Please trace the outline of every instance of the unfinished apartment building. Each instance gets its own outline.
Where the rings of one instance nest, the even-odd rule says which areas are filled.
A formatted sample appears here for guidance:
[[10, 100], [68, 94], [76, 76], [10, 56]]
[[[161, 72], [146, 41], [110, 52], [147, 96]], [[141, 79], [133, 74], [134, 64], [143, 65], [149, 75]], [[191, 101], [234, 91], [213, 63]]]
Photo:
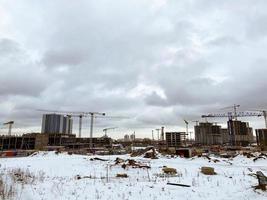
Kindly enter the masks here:
[[258, 146], [260, 147], [262, 151], [267, 151], [267, 128], [263, 129], [256, 129], [256, 137]]
[[[48, 149], [52, 147], [63, 147], [67, 149], [89, 148], [90, 146], [91, 139], [89, 138], [78, 138], [73, 134], [62, 134], [54, 133], [56, 134], [49, 133], [51, 134], [43, 133], [30, 133], [28, 134], [24, 134], [21, 136], [12, 136], [6, 135], [0, 136], [0, 151], [9, 150], [41, 150]], [[98, 138], [92, 138], [92, 142], [93, 148], [98, 147], [111, 146], [112, 142], [112, 139], [108, 137], [100, 137]]]
[[165, 133], [166, 143], [168, 148], [171, 147], [180, 147], [184, 145], [185, 145], [186, 133], [184, 132], [167, 132]]
[[223, 144], [223, 133], [226, 133], [222, 130], [221, 126], [208, 122], [202, 122], [200, 123], [194, 127], [195, 133], [195, 140], [196, 144], [203, 145], [216, 145]]
[[199, 123], [200, 124], [195, 126], [195, 140], [196, 144], [203, 145], [217, 145], [226, 144], [234, 146], [246, 146], [253, 142], [253, 131], [252, 129], [247, 122], [244, 122], [236, 120], [229, 120], [227, 123], [228, 127], [227, 129], [223, 128], [220, 126], [209, 122]]
[[228, 126], [229, 138], [229, 143], [233, 146], [246, 146], [252, 143], [253, 141], [253, 131], [251, 127], [249, 127], [249, 123], [236, 120], [230, 120], [227, 122]]

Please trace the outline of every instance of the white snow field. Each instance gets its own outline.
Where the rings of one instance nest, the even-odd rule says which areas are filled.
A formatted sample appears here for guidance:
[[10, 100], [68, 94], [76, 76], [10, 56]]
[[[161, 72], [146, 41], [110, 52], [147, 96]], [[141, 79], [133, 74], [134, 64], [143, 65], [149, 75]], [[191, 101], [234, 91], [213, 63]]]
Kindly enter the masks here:
[[[0, 158], [0, 173], [6, 190], [12, 188], [13, 193], [6, 199], [37, 200], [68, 199], [75, 200], [82, 199], [95, 200], [99, 199], [114, 200], [147, 200], [169, 200], [173, 199], [204, 200], [222, 200], [231, 199], [238, 200], [242, 199], [247, 200], [262, 200], [267, 199], [267, 192], [259, 190], [254, 190], [253, 186], [257, 185], [257, 179], [249, 174], [261, 170], [266, 176], [267, 172], [267, 160], [263, 159], [259, 159], [254, 162], [252, 158], [248, 158], [243, 156], [238, 156], [231, 160], [221, 158], [217, 158], [218, 162], [209, 161], [207, 158], [169, 158], [162, 156], [158, 159], [147, 159], [140, 157], [135, 157], [131, 158], [129, 155], [109, 156], [93, 156], [69, 155], [66, 153], [55, 154], [55, 152], [40, 152], [35, 155], [29, 157], [13, 158]], [[152, 167], [150, 169], [136, 168], [128, 167], [124, 170], [120, 164], [114, 166], [114, 162], [117, 157], [124, 159], [134, 159]], [[162, 166], [177, 168], [178, 176], [174, 177], [163, 177], [158, 175], [162, 173]], [[216, 175], [205, 175], [200, 172], [201, 166], [210, 166], [215, 168]], [[186, 184], [192, 187], [184, 187], [167, 185], [168, 182]], [[117, 173], [125, 173], [130, 177], [126, 178], [116, 178]], [[109, 161], [89, 160], [95, 157], [108, 160]], [[25, 175], [19, 177], [20, 173]], [[81, 178], [77, 179], [78, 174]], [[4, 197], [3, 193], [0, 198]]]

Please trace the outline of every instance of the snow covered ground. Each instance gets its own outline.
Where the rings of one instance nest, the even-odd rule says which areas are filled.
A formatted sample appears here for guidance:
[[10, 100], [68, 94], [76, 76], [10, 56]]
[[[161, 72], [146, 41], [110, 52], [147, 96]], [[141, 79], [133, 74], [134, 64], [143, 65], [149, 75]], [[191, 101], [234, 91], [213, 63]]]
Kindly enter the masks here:
[[[267, 159], [260, 159], [254, 162], [252, 159], [242, 156], [238, 156], [231, 160], [221, 158], [217, 158], [218, 162], [209, 161], [207, 158], [193, 158], [189, 159], [181, 158], [168, 158], [162, 156], [158, 159], [151, 160], [140, 157], [131, 158], [129, 155], [109, 156], [92, 156], [68, 155], [67, 153], [55, 154], [55, 152], [41, 152], [30, 157], [16, 158], [0, 158], [0, 172], [2, 179], [7, 184], [12, 185], [15, 194], [13, 195], [14, 199], [30, 200], [53, 199], [91, 199], [123, 200], [150, 199], [154, 200], [169, 199], [180, 199], [197, 200], [201, 199], [210, 200], [229, 199], [260, 200], [267, 199], [267, 192], [255, 190], [251, 187], [257, 185], [257, 179], [249, 174], [261, 170], [266, 176], [267, 172]], [[114, 165], [116, 157], [124, 159], [133, 159], [147, 165], [151, 166], [151, 169], [143, 169], [130, 167], [123, 169], [121, 165]], [[178, 172], [178, 176], [174, 177], [164, 177], [158, 176], [162, 171], [162, 166], [176, 168]], [[199, 169], [203, 166], [207, 166], [214, 167], [217, 174], [211, 176], [202, 174]], [[28, 180], [24, 181], [14, 179], [14, 172], [18, 171], [23, 172]], [[168, 182], [186, 184], [192, 187], [183, 187], [167, 185]], [[126, 178], [116, 178], [117, 173], [125, 173], [130, 177]], [[109, 161], [89, 160], [94, 157], [108, 160]]]

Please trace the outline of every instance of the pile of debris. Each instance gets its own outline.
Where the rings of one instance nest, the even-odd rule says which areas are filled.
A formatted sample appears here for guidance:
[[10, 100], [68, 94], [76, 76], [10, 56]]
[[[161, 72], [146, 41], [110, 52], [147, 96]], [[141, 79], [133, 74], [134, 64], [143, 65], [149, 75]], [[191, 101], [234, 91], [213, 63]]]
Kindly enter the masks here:
[[265, 191], [266, 190], [267, 182], [267, 178], [261, 171], [257, 171], [256, 174], [256, 176], [258, 180], [258, 185], [254, 188], [256, 189], [260, 189]]
[[267, 155], [263, 153], [262, 152], [259, 156], [255, 156], [255, 158], [253, 160], [254, 162], [258, 160], [259, 159], [266, 159], [267, 157]]
[[154, 147], [148, 147], [144, 149], [139, 149], [134, 151], [130, 156], [133, 157], [141, 156], [145, 158], [158, 159], [157, 154], [158, 156], [158, 152], [157, 152]]
[[133, 159], [129, 159], [125, 160], [117, 157], [115, 160], [115, 164], [113, 165], [121, 165], [122, 168], [125, 169], [128, 167], [137, 168], [144, 168], [148, 169], [152, 168], [148, 165], [140, 162], [138, 162]]
[[256, 152], [257, 153], [246, 152], [244, 152], [240, 155], [244, 155], [242, 156], [249, 158], [250, 159], [254, 158], [253, 159], [254, 162], [260, 159], [267, 159], [267, 154], [261, 153], [260, 154]]
[[128, 178], [128, 175], [124, 173], [120, 173], [122, 174], [117, 174], [116, 177], [119, 178]]
[[214, 162], [215, 163], [220, 162], [220, 160], [212, 158], [211, 158], [207, 155], [200, 155], [197, 157], [202, 157], [208, 159], [209, 162]]
[[93, 157], [95, 158], [90, 158], [90, 161], [96, 161], [94, 160], [103, 161], [109, 161], [106, 159], [99, 158], [97, 157]]

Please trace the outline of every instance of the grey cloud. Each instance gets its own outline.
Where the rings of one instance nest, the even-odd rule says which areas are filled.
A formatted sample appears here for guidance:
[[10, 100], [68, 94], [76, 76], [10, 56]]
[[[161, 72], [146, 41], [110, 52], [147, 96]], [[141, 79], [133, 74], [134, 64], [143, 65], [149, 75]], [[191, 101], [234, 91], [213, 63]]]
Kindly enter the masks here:
[[212, 40], [208, 42], [208, 44], [218, 46], [220, 47], [226, 45], [241, 45], [240, 41], [237, 39], [232, 37], [226, 36], [222, 37], [220, 37]]
[[166, 99], [164, 99], [155, 92], [152, 92], [150, 95], [146, 96], [145, 101], [148, 105], [157, 106], [163, 106], [167, 104], [168, 103], [164, 100]]
[[2, 38], [0, 41], [0, 54], [3, 56], [1, 57], [6, 56], [7, 56], [14, 53], [17, 53], [19, 50], [18, 44], [12, 40], [7, 38]]
[[[252, 2], [248, 1], [193, 1], [166, 1], [165, 5], [156, 7], [156, 2], [139, 0], [110, 2], [105, 0], [98, 1], [87, 1], [71, 2], [67, 4], [63, 1], [52, 2], [45, 1], [39, 2], [15, 3], [7, 1], [1, 6], [6, 10], [9, 20], [6, 29], [10, 31], [10, 39], [4, 39], [0, 41], [0, 109], [10, 112], [10, 117], [20, 119], [24, 112], [28, 123], [39, 125], [36, 115], [30, 112], [31, 107], [50, 109], [99, 111], [134, 116], [130, 119], [120, 122], [124, 128], [152, 127], [164, 124], [170, 126], [183, 125], [183, 118], [195, 118], [207, 112], [218, 111], [215, 109], [237, 103], [242, 104], [247, 108], [251, 107], [266, 106], [266, 99], [264, 95], [266, 88], [266, 66], [265, 51], [267, 46], [265, 25], [267, 21], [265, 14], [267, 6], [265, 1]], [[98, 127], [113, 124], [113, 122], [99, 122]], [[9, 116], [1, 113], [3, 119]], [[21, 15], [21, 8], [26, 12]], [[28, 19], [34, 19], [30, 24]]]
[[0, 96], [11, 95], [26, 95], [35, 96], [40, 94], [43, 89], [45, 89], [46, 85], [45, 75], [42, 74], [42, 70], [38, 67], [34, 66], [35, 65], [28, 56], [19, 45], [18, 43], [12, 40], [8, 39], [0, 39], [0, 67], [1, 71], [0, 76]]

